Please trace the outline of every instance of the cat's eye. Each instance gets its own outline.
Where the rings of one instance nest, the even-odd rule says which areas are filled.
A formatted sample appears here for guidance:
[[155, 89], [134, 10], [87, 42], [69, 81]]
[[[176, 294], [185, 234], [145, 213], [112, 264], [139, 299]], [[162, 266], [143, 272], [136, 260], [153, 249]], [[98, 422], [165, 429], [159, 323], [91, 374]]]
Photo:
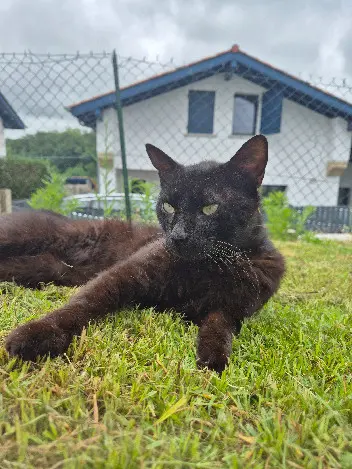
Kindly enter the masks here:
[[218, 204], [213, 204], [205, 206], [202, 208], [202, 212], [206, 215], [210, 215], [214, 214], [217, 210], [219, 206]]
[[174, 207], [173, 206], [166, 202], [164, 202], [162, 206], [165, 212], [169, 214], [173, 214], [175, 211]]

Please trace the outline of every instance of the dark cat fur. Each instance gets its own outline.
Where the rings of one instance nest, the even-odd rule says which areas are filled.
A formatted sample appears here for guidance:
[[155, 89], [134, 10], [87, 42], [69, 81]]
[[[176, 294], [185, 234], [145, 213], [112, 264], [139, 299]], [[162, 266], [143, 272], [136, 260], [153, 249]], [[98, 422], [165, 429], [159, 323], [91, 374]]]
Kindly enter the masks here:
[[[267, 238], [259, 208], [258, 188], [262, 181], [267, 161], [267, 142], [264, 136], [256, 136], [249, 140], [227, 164], [210, 162], [189, 166], [181, 166], [156, 147], [147, 144], [147, 151], [153, 164], [159, 172], [161, 188], [157, 211], [162, 230], [152, 226], [131, 225], [117, 220], [95, 221], [74, 221], [49, 212], [19, 213], [0, 218], [0, 281], [14, 281], [21, 285], [36, 288], [43, 282], [69, 286], [84, 285], [68, 304], [38, 320], [32, 321], [15, 329], [6, 339], [6, 348], [10, 355], [29, 360], [48, 354], [54, 357], [66, 351], [74, 335], [78, 335], [88, 323], [127, 306], [155, 307], [159, 311], [174, 309], [199, 326], [197, 350], [197, 363], [220, 372], [225, 368], [230, 355], [233, 335], [239, 332], [243, 319], [252, 315], [263, 306], [278, 288], [284, 272], [284, 259]], [[201, 207], [217, 204], [218, 208], [213, 214], [205, 215]], [[176, 208], [173, 214], [167, 213], [172, 207]], [[166, 202], [172, 206], [162, 206]]]

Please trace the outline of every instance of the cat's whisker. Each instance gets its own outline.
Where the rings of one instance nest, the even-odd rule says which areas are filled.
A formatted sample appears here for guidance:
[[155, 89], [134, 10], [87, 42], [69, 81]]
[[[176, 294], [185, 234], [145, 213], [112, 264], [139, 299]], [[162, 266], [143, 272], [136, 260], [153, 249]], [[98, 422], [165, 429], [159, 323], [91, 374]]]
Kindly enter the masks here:
[[[237, 266], [241, 268], [241, 269], [248, 279], [255, 290], [257, 299], [259, 298], [259, 294], [260, 290], [259, 285], [259, 280], [252, 261], [251, 261], [246, 252], [239, 250], [234, 246], [227, 242], [218, 240], [216, 245], [212, 249], [216, 252], [214, 253], [220, 254], [226, 258], [228, 262], [232, 262], [235, 260], [243, 262], [237, 263]], [[248, 271], [245, 267], [246, 264], [249, 270]], [[250, 274], [249, 269], [253, 274], [253, 275]], [[236, 272], [238, 277], [239, 277], [238, 271]]]
[[[247, 271], [243, 265], [242, 268], [244, 272], [245, 272], [249, 280], [251, 278], [251, 282], [255, 291], [256, 291], [256, 299], [260, 298], [259, 297], [260, 289], [260, 285], [258, 277], [253, 264], [246, 254], [242, 253], [244, 257], [241, 258], [244, 262], [244, 264], [248, 266], [250, 270], [253, 274], [253, 275], [249, 274], [251, 273]], [[254, 279], [253, 281], [253, 276], [254, 274]]]
[[235, 259], [239, 257], [239, 254], [228, 249], [225, 249], [221, 247], [213, 247], [213, 251], [218, 254], [222, 255], [226, 255], [228, 257]]
[[235, 273], [237, 277], [240, 282], [240, 277], [238, 272], [236, 268], [235, 270], [231, 262], [228, 258], [225, 257], [225, 259], [221, 258], [221, 259], [223, 262], [233, 275], [234, 279], [235, 277]]
[[245, 252], [242, 253], [247, 262], [251, 269], [254, 275], [258, 285], [259, 287], [259, 280], [256, 272], [254, 266], [253, 262], [251, 261]]
[[[238, 272], [237, 272], [232, 263], [226, 256], [225, 254], [217, 250], [216, 250], [211, 251], [216, 255], [218, 260], [224, 264], [227, 270], [231, 270], [230, 271], [233, 275], [235, 278], [235, 273], [239, 279], [239, 277]], [[215, 258], [213, 256], [212, 259], [216, 262]], [[220, 257], [219, 255], [220, 253]]]
[[[240, 274], [238, 268], [238, 266], [252, 286], [255, 293], [255, 299], [258, 300], [260, 291], [258, 278], [254, 269], [253, 264], [245, 253], [233, 250], [229, 248], [225, 249], [221, 246], [213, 246], [213, 252], [217, 255], [219, 259], [233, 275], [233, 277], [237, 276], [240, 283], [241, 281]], [[254, 277], [253, 281], [253, 275], [245, 268], [246, 264], [252, 273], [253, 271]], [[254, 307], [256, 303], [252, 303], [251, 306]], [[234, 265], [236, 262], [237, 270]]]
[[222, 272], [223, 272], [223, 270], [220, 265], [215, 258], [210, 255], [209, 253], [205, 253], [208, 258], [217, 265]]
[[236, 251], [240, 249], [236, 246], [228, 242], [221, 240], [216, 240], [216, 243], [222, 244], [223, 245], [228, 246], [232, 249]]
[[[240, 266], [242, 271], [246, 276], [252, 286], [254, 291], [255, 291], [256, 296], [256, 300], [260, 299], [259, 298], [259, 284], [258, 282], [254, 283], [253, 279], [248, 270], [242, 265]], [[241, 281], [238, 270], [236, 270], [237, 275], [239, 279]], [[254, 306], [254, 304], [251, 305]], [[255, 275], [255, 272], [254, 273]]]

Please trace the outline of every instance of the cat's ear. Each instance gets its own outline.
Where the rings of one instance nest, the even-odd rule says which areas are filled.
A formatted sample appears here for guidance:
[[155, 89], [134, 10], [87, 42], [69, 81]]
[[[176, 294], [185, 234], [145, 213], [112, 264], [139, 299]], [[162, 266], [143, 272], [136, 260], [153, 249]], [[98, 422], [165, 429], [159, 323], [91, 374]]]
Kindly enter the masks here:
[[246, 142], [237, 152], [232, 158], [228, 164], [230, 166], [236, 169], [242, 169], [252, 174], [255, 178], [257, 182], [257, 186], [261, 185], [263, 180], [268, 159], [268, 142], [265, 136], [261, 135], [256, 135]]
[[176, 162], [164, 152], [158, 148], [150, 144], [146, 144], [146, 150], [151, 162], [156, 169], [160, 172], [168, 172], [173, 170], [180, 166]]

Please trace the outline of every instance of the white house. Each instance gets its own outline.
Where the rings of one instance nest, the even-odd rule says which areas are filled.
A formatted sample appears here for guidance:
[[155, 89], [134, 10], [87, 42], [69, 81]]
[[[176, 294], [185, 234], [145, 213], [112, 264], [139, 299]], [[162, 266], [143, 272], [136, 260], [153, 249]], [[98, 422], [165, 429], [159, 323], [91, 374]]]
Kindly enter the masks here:
[[[194, 63], [131, 85], [121, 89], [127, 157], [129, 176], [157, 182], [157, 175], [145, 152], [145, 143], [149, 142], [159, 147], [181, 163], [189, 164], [208, 158], [221, 162], [229, 159], [250, 136], [259, 133], [265, 134], [269, 141], [269, 162], [263, 183], [265, 193], [274, 190], [285, 190], [291, 204], [297, 206], [305, 205], [328, 206], [352, 204], [352, 173], [351, 156], [352, 104], [311, 85], [251, 56], [234, 46], [230, 50]], [[70, 106], [68, 110], [84, 125], [96, 129], [97, 149], [100, 162], [100, 186], [103, 191], [103, 174], [117, 190], [122, 190], [122, 169], [115, 91]]]
[[0, 158], [6, 157], [6, 150], [5, 129], [24, 129], [25, 125], [1, 92], [0, 93]]

